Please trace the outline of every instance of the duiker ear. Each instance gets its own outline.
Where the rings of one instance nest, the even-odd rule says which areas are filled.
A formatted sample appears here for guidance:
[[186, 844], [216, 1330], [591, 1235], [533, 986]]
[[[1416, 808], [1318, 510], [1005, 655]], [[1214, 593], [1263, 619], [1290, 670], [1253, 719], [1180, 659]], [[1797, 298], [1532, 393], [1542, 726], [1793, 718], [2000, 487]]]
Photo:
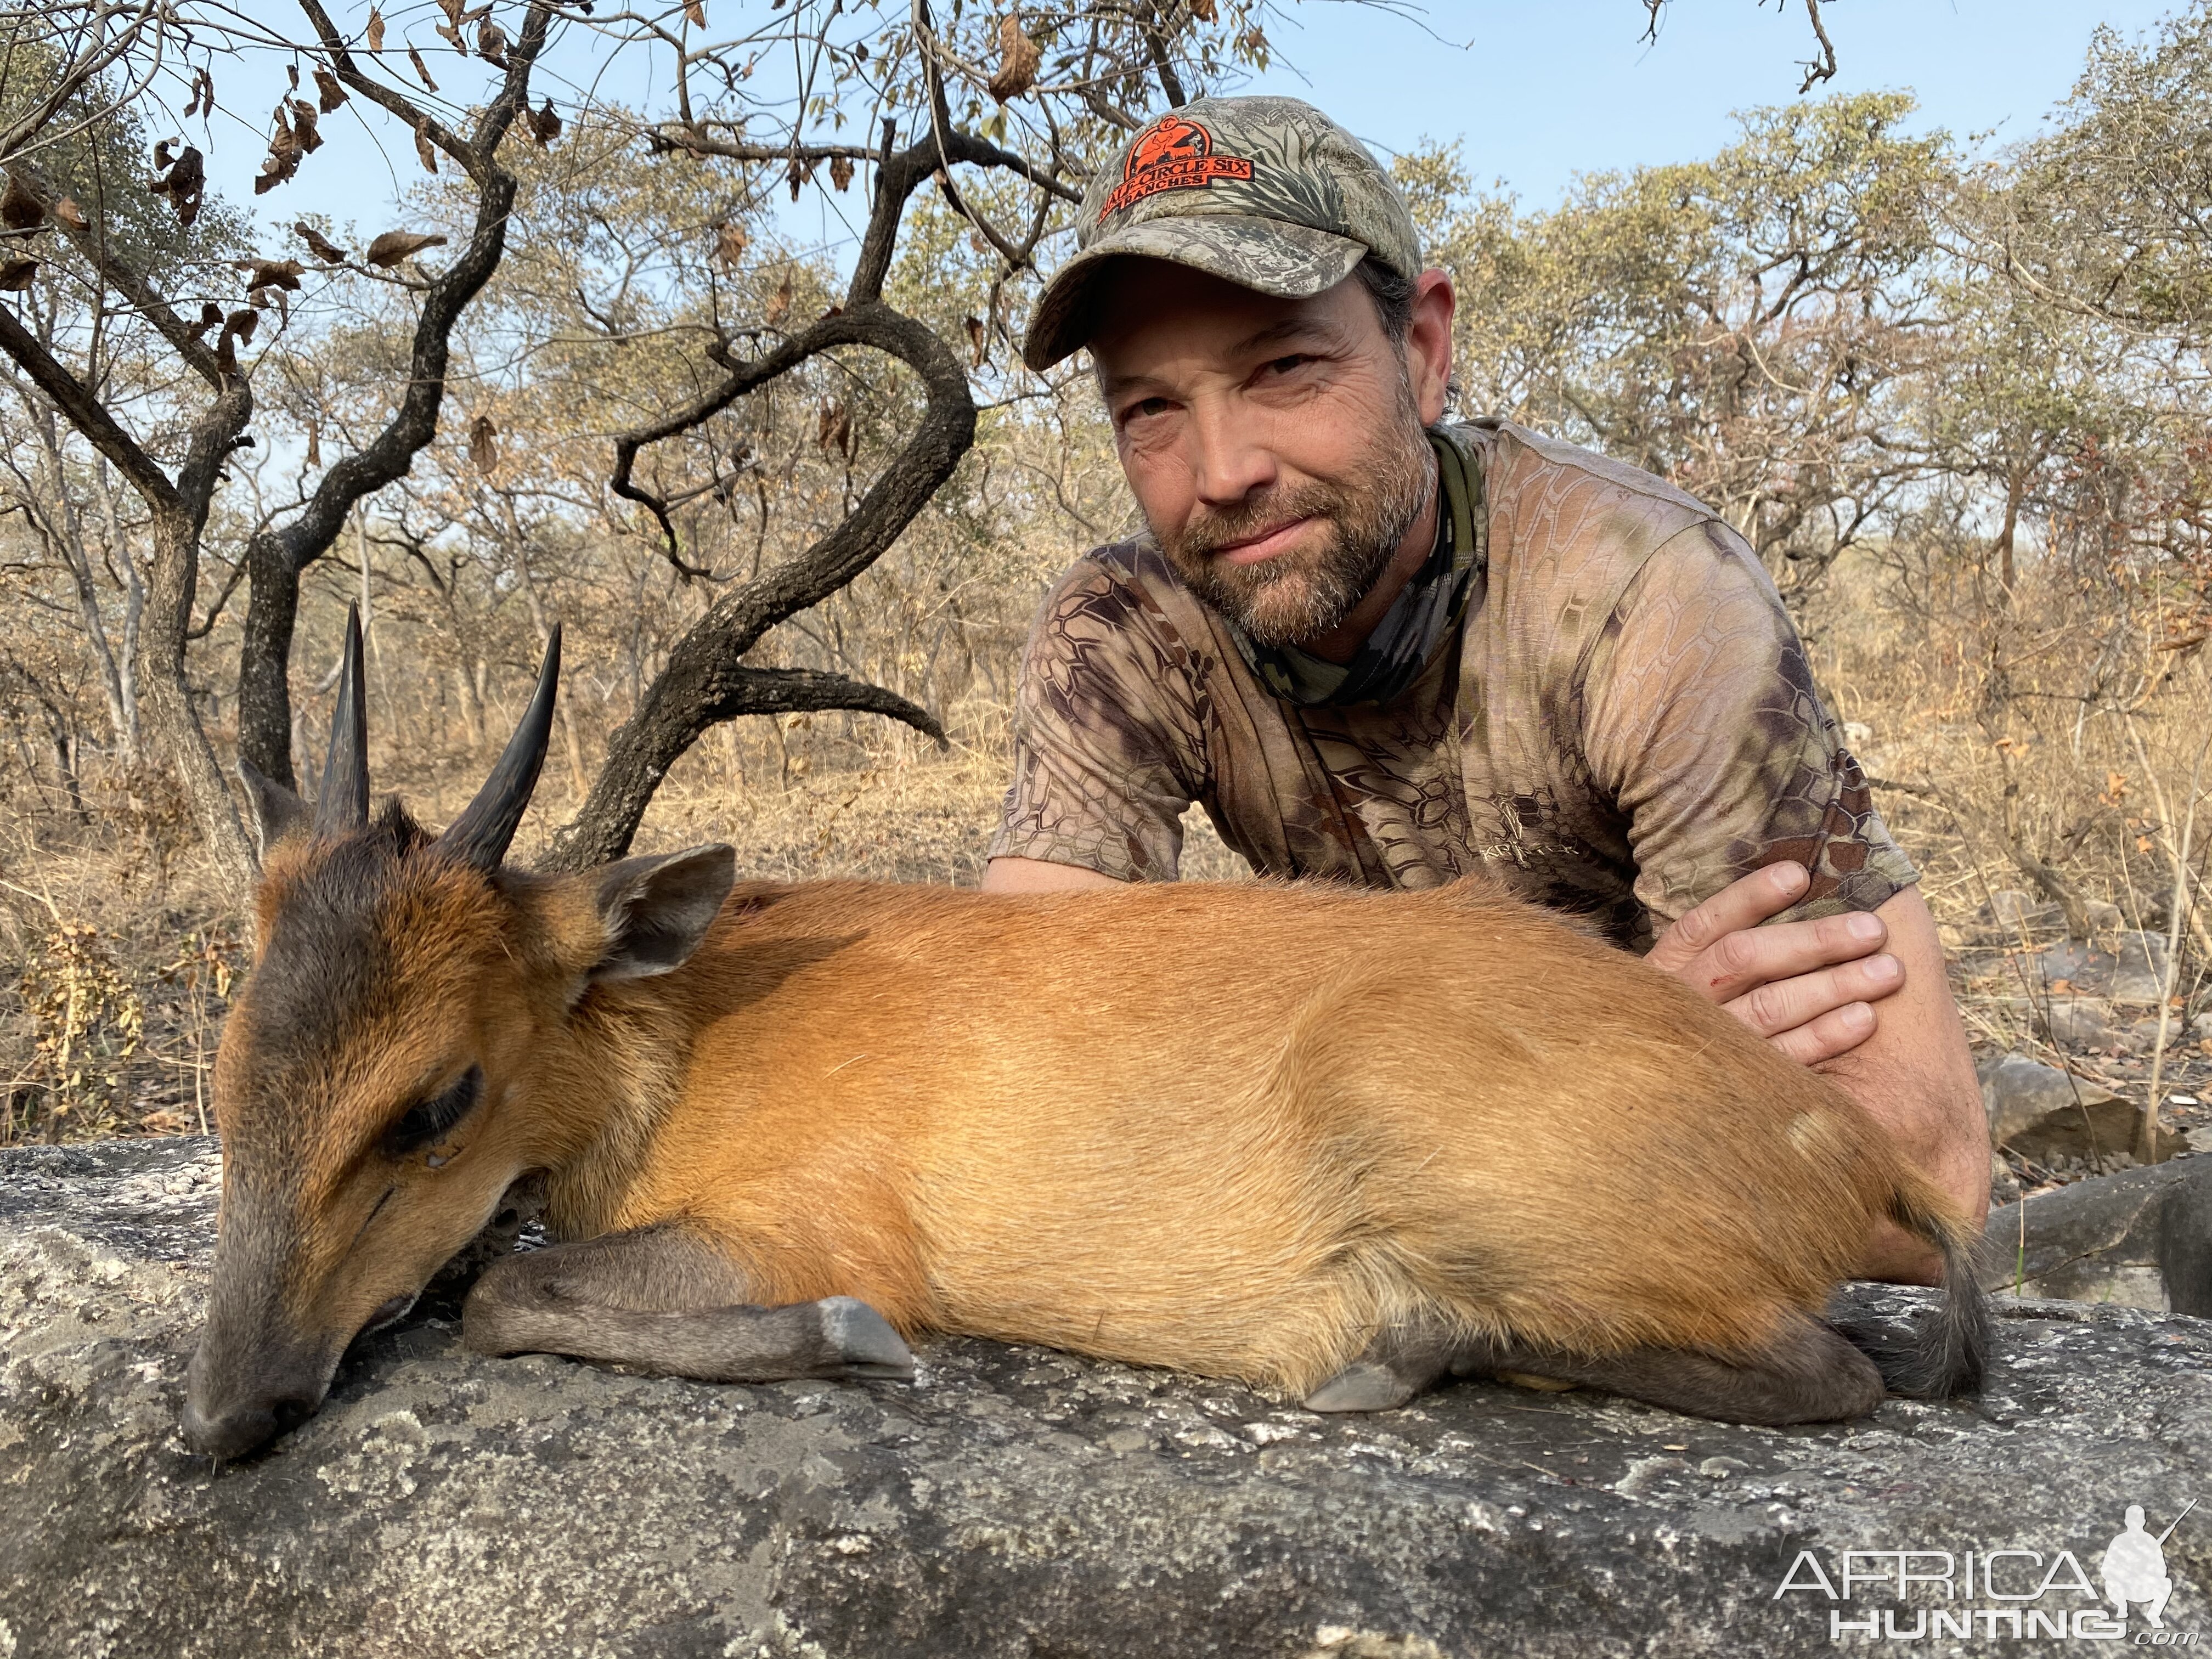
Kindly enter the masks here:
[[734, 854], [731, 846], [717, 843], [666, 855], [635, 857], [617, 862], [603, 872], [595, 899], [606, 933], [604, 951], [588, 975], [596, 981], [654, 976], [680, 966], [700, 945], [734, 882]]
[[306, 832], [312, 817], [311, 809], [297, 793], [265, 775], [242, 757], [237, 762], [236, 771], [246, 789], [260, 856], [265, 860], [270, 850], [292, 834]]

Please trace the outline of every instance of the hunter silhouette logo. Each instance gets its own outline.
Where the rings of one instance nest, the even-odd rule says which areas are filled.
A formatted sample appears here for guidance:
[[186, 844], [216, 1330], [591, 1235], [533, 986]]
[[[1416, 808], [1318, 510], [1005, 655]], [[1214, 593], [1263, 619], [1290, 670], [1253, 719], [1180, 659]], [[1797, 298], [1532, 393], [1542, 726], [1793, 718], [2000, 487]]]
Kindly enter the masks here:
[[1125, 161], [1123, 179], [1108, 197], [1099, 210], [1101, 219], [1161, 191], [1209, 186], [1216, 179], [1250, 180], [1255, 164], [1248, 158], [1214, 155], [1212, 134], [1201, 124], [1180, 116], [1170, 115], [1159, 118], [1133, 142]]

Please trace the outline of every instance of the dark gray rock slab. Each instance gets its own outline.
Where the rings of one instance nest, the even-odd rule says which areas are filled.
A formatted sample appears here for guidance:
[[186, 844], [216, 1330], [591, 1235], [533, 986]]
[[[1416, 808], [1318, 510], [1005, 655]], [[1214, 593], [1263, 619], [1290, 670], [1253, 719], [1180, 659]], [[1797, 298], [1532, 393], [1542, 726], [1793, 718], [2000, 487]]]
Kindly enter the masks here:
[[[975, 1341], [927, 1345], [916, 1385], [714, 1387], [545, 1358], [485, 1361], [460, 1350], [449, 1302], [356, 1345], [323, 1413], [257, 1460], [215, 1470], [175, 1437], [183, 1364], [198, 1321], [216, 1190], [209, 1145], [191, 1140], [0, 1154], [0, 1656], [420, 1655], [1039, 1659], [1434, 1659], [1434, 1656], [1791, 1655], [1832, 1651], [1831, 1619], [1912, 1623], [1931, 1607], [1996, 1620], [1911, 1650], [1940, 1655], [2018, 1650], [2002, 1620], [2021, 1607], [2072, 1620], [2093, 1607], [2064, 1575], [2038, 1601], [1940, 1600], [1861, 1582], [1849, 1604], [1827, 1599], [1847, 1551], [2030, 1549], [2032, 1577], [2069, 1556], [2091, 1579], [2130, 1503], [2165, 1527], [2212, 1472], [2212, 1322], [2065, 1302], [2003, 1300], [1992, 1386], [1978, 1403], [1889, 1403], [1872, 1420], [1774, 1431], [1714, 1425], [1607, 1398], [1462, 1383], [1387, 1416], [1321, 1419], [1240, 1388]], [[2169, 1630], [2212, 1632], [2212, 1519], [2199, 1510], [2167, 1540]], [[1853, 1288], [1856, 1316], [1900, 1317], [1925, 1304], [1919, 1292]]]
[[2081, 1181], [1992, 1210], [1987, 1229], [1985, 1285], [2031, 1296], [2107, 1303], [2212, 1317], [2212, 1157], [2194, 1154], [2152, 1166]]

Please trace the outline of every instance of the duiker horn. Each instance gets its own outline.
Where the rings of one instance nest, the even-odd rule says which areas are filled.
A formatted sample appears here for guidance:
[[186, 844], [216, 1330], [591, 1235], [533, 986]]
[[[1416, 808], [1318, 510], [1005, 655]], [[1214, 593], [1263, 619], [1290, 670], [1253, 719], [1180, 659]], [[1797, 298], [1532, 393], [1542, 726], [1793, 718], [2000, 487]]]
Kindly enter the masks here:
[[443, 833], [436, 844], [456, 857], [487, 872], [498, 869], [531, 799], [548, 746], [561, 659], [562, 631], [557, 623], [551, 629], [534, 696], [495, 766], [474, 799]]
[[367, 762], [366, 701], [362, 637], [357, 608], [349, 605], [338, 691], [323, 775], [317, 799], [312, 830], [319, 836], [340, 836], [366, 828], [368, 822], [370, 791]]

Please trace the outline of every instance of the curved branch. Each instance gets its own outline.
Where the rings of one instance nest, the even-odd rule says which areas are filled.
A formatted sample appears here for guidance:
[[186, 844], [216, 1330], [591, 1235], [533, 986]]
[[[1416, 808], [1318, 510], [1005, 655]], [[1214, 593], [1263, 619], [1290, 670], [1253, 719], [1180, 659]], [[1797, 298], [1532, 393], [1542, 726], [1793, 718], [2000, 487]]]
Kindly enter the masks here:
[[927, 710], [884, 688], [836, 674], [805, 669], [763, 669], [739, 666], [728, 671], [729, 689], [711, 711], [715, 723], [745, 714], [770, 714], [819, 710], [849, 709], [878, 714], [901, 721], [932, 738], [942, 750], [950, 744], [938, 719]]
[[[804, 553], [724, 593], [677, 643], [632, 715], [610, 740], [606, 760], [576, 818], [556, 833], [549, 867], [579, 870], [620, 856], [627, 848], [660, 781], [702, 732], [728, 715], [720, 712], [774, 684], [794, 688], [798, 681], [767, 682], [740, 661], [768, 629], [845, 586], [885, 552], [945, 481], [974, 441], [975, 410], [964, 372], [945, 343], [927, 325], [875, 301], [823, 319], [803, 337], [878, 349], [908, 363], [923, 382], [927, 405], [910, 439], [844, 520]], [[906, 719], [896, 708], [872, 702], [860, 705]]]

